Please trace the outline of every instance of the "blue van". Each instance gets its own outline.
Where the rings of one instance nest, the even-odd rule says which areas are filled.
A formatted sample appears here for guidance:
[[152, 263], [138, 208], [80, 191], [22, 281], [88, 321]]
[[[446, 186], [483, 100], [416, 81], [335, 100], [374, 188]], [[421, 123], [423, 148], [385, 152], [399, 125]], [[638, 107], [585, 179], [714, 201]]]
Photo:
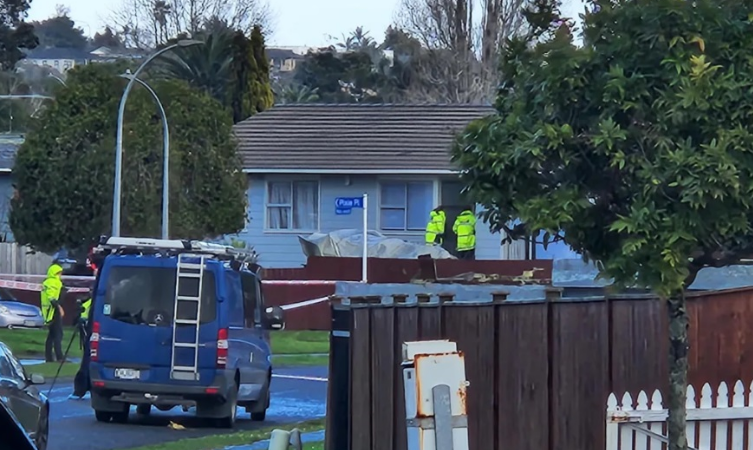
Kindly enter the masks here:
[[98, 270], [95, 283], [91, 316], [90, 361], [91, 405], [99, 422], [127, 422], [131, 405], [136, 405], [137, 414], [148, 414], [153, 406], [164, 412], [176, 407], [196, 407], [196, 416], [213, 420], [217, 426], [232, 428], [235, 424], [237, 407], [244, 407], [252, 420], [263, 421], [270, 403], [270, 387], [272, 371], [269, 331], [284, 328], [283, 310], [279, 307], [265, 308], [259, 268], [254, 254], [228, 246], [196, 241], [112, 237], [104, 240], [92, 253]]

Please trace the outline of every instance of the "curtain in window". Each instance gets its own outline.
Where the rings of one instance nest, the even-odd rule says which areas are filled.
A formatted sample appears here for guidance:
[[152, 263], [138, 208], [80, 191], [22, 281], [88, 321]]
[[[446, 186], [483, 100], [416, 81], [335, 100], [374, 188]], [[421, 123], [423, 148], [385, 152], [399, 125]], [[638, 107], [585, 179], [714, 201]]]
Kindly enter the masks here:
[[407, 198], [406, 221], [408, 230], [424, 230], [429, 219], [429, 215], [433, 204], [433, 187], [431, 183], [408, 183], [407, 188]]
[[429, 213], [433, 207], [433, 184], [429, 182], [387, 182], [381, 184], [380, 195], [380, 227], [385, 230], [424, 230], [429, 217]]
[[299, 230], [318, 230], [318, 208], [319, 204], [318, 193], [318, 182], [295, 182], [293, 185], [293, 228]]
[[389, 230], [405, 230], [406, 187], [405, 183], [394, 182], [392, 183], [382, 183], [380, 193], [380, 224], [382, 229]]
[[292, 207], [292, 194], [291, 183], [285, 182], [270, 182], [268, 186], [267, 228], [272, 229], [291, 229], [290, 219]]

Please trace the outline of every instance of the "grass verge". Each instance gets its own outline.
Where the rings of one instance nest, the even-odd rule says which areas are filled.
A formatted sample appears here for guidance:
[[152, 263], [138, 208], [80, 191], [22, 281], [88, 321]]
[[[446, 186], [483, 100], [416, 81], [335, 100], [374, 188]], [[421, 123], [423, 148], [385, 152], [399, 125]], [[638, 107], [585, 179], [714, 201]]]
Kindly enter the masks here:
[[[220, 434], [195, 438], [182, 439], [172, 442], [133, 448], [129, 450], [220, 450], [229, 446], [246, 445], [259, 441], [269, 439], [272, 430], [276, 429], [291, 430], [296, 427], [303, 432], [315, 431], [323, 429], [325, 422], [323, 418], [294, 424], [287, 424], [255, 430], [242, 431], [226, 434]], [[318, 447], [312, 447], [313, 450]]]
[[[56, 363], [48, 363], [29, 365], [24, 366], [27, 374], [31, 375], [32, 373], [39, 374], [45, 377], [46, 382], [51, 382], [58, 370], [59, 363], [55, 362]], [[79, 363], [65, 363], [60, 370], [59, 378], [68, 378], [75, 377], [80, 365]]]
[[322, 442], [318, 442], [320, 443], [316, 443], [308, 444], [304, 446], [304, 450], [324, 450], [324, 443]]
[[[4, 343], [9, 347], [16, 357], [23, 358], [31, 356], [36, 356], [44, 354], [47, 329], [8, 329], [4, 328], [0, 330], [0, 341]], [[65, 327], [63, 339], [63, 351], [66, 348], [76, 330], [72, 327]], [[70, 348], [69, 357], [81, 357], [82, 351], [78, 341], [74, 341]]]
[[329, 366], [329, 356], [307, 355], [293, 355], [291, 356], [273, 356], [273, 361], [274, 367], [289, 367], [312, 366]]
[[329, 333], [326, 331], [290, 331], [285, 330], [281, 331], [274, 331], [270, 333], [271, 337], [271, 343], [273, 354], [301, 354], [324, 353], [329, 353]]

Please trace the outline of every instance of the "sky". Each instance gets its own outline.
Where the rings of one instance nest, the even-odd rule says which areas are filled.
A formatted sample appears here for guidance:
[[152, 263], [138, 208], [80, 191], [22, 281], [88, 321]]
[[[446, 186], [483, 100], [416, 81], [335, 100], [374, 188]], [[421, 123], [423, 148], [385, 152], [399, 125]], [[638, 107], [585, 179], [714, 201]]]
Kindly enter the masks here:
[[[347, 35], [357, 27], [362, 26], [376, 40], [381, 41], [385, 29], [393, 23], [401, 0], [271, 0], [275, 16], [274, 33], [267, 45], [294, 46], [310, 46], [317, 47], [329, 45]], [[53, 15], [59, 3], [70, 9], [70, 16], [85, 33], [90, 36], [104, 27], [111, 12], [119, 7], [123, 0], [99, 0], [95, 2], [91, 0], [32, 0], [28, 20], [43, 20]], [[563, 12], [567, 15], [575, 18], [583, 9], [582, 0], [564, 0]]]

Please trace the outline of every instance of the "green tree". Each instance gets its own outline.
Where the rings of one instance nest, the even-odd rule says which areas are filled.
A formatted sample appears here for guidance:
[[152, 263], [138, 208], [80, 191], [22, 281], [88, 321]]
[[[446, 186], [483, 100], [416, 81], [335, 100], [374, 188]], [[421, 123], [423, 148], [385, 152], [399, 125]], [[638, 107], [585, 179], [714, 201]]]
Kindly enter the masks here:
[[272, 106], [274, 102], [274, 97], [269, 76], [271, 69], [269, 60], [266, 54], [266, 47], [263, 33], [259, 26], [254, 26], [249, 40], [255, 67], [251, 77], [251, 86], [250, 90], [241, 94], [250, 96], [252, 100], [252, 109], [251, 114], [263, 111]]
[[[33, 125], [18, 153], [13, 174], [20, 195], [11, 202], [10, 225], [18, 242], [48, 252], [64, 247], [79, 248], [88, 244], [96, 237], [110, 232], [113, 177], [113, 150], [115, 146], [117, 106], [126, 81], [116, 76], [123, 70], [116, 65], [88, 65], [70, 70], [66, 87], [61, 86], [54, 102]], [[216, 100], [180, 81], [168, 80], [150, 82], [163, 102], [170, 123], [171, 139], [170, 170], [170, 235], [182, 238], [206, 238], [235, 233], [244, 226], [247, 182], [241, 171], [240, 161], [231, 132], [232, 121]], [[162, 133], [159, 115], [152, 99], [144, 90], [137, 87], [130, 95], [126, 113], [124, 135], [122, 230], [125, 235], [158, 236], [160, 227], [162, 168]]]
[[[753, 44], [753, 6], [750, 2], [698, 0], [690, 3], [671, 0], [599, 0], [585, 17], [583, 46], [574, 46], [568, 25], [554, 26], [534, 45], [514, 39], [506, 48], [496, 114], [471, 124], [460, 137], [452, 155], [472, 196], [487, 208], [485, 218], [493, 229], [506, 229], [512, 236], [535, 235], [540, 231], [560, 238], [590, 260], [596, 261], [602, 273], [621, 285], [648, 286], [665, 299], [669, 314], [669, 450], [686, 450], [685, 405], [688, 363], [688, 321], [684, 292], [702, 268], [726, 266], [753, 252], [753, 101], [748, 88], [753, 82], [750, 49]], [[520, 226], [507, 225], [520, 218]]]
[[249, 39], [243, 32], [224, 29], [198, 37], [205, 44], [179, 48], [161, 58], [159, 70], [165, 77], [184, 80], [194, 86], [207, 92], [231, 111], [235, 124], [260, 111], [267, 109], [274, 102], [269, 77], [269, 63], [266, 57], [264, 40], [260, 27], [255, 27]]
[[383, 100], [379, 92], [386, 79], [385, 75], [374, 69], [371, 57], [368, 53], [357, 51], [338, 53], [332, 48], [307, 53], [297, 68], [294, 77], [295, 82], [311, 89], [318, 89], [318, 93], [323, 103], [345, 103], [364, 102], [377, 103]]
[[74, 21], [70, 18], [68, 9], [58, 6], [55, 16], [49, 18], [40, 22], [32, 22], [34, 27], [34, 31], [39, 40], [39, 46], [44, 47], [68, 48], [83, 49], [87, 46], [88, 41], [82, 29], [76, 27]]
[[27, 15], [31, 3], [26, 0], [4, 0], [2, 4], [2, 12], [0, 12], [0, 69], [5, 71], [14, 69], [16, 63], [25, 57], [22, 49], [34, 49], [38, 44], [38, 40], [34, 32], [34, 26], [23, 21]]

